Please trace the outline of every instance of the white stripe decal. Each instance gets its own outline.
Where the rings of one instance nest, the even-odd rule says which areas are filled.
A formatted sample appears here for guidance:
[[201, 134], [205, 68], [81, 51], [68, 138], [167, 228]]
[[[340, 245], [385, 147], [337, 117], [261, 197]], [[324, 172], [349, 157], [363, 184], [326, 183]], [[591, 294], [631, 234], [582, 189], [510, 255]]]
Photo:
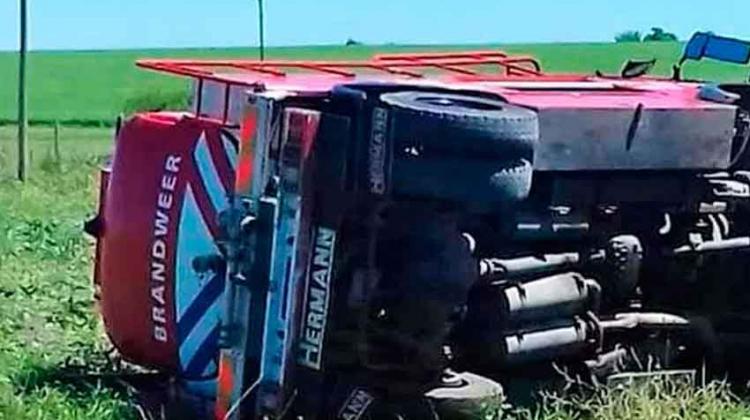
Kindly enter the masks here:
[[[192, 262], [195, 257], [220, 254], [198, 207], [191, 185], [189, 183], [186, 187], [178, 231], [176, 257], [176, 274], [175, 283], [177, 319], [178, 323], [204, 287], [208, 284], [214, 274], [209, 272], [200, 277], [192, 268]], [[181, 363], [185, 368], [205, 338], [220, 321], [220, 306], [223, 299], [217, 299], [181, 345], [179, 350]]]
[[214, 208], [217, 212], [224, 210], [227, 206], [227, 193], [217, 171], [212, 159], [206, 139], [205, 132], [203, 132], [196, 145], [194, 153], [194, 158], [201, 178]]
[[219, 255], [220, 251], [216, 246], [209, 230], [200, 212], [191, 187], [188, 183], [185, 193], [177, 236], [176, 267], [176, 302], [178, 321], [200, 292], [210, 280], [210, 275], [200, 276], [192, 269], [192, 262], [195, 257], [210, 255]]
[[234, 143], [228, 138], [229, 137], [222, 132], [221, 136], [223, 144], [223, 148], [232, 170], [235, 170], [237, 166], [237, 157], [238, 153], [237, 148]]

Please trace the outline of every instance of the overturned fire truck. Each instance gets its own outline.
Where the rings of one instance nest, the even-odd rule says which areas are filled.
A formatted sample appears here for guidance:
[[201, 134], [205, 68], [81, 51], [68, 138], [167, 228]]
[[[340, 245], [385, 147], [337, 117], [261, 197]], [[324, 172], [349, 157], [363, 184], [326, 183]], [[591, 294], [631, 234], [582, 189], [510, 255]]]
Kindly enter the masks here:
[[[544, 74], [535, 59], [492, 51], [381, 55], [365, 61], [142, 60], [141, 67], [193, 79], [192, 109], [185, 112], [151, 112], [134, 115], [119, 129], [112, 161], [102, 171], [99, 215], [86, 226], [97, 238], [95, 282], [108, 335], [127, 360], [173, 375], [181, 392], [206, 407], [204, 418], [407, 419], [448, 418], [475, 401], [513, 391], [514, 381], [549, 376], [555, 368], [602, 380], [628, 372], [706, 368], [715, 375], [750, 378], [750, 259], [750, 84], [713, 85], [689, 80], [643, 76], [646, 63], [631, 63], [620, 76]], [[686, 58], [721, 57], [732, 40], [703, 35], [689, 44]]]

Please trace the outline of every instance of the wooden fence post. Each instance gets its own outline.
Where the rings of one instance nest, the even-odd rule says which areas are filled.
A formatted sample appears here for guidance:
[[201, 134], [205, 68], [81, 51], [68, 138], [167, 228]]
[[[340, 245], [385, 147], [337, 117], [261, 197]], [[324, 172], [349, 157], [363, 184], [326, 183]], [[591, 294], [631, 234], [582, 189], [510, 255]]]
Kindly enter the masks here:
[[58, 120], [55, 120], [54, 127], [53, 149], [54, 153], [55, 160], [58, 165], [61, 163], [61, 155], [59, 142], [60, 140], [60, 124]]
[[27, 0], [20, 0], [20, 38], [19, 61], [18, 94], [18, 162], [17, 175], [19, 180], [23, 182], [27, 179], [28, 171], [28, 160], [29, 156], [28, 147], [28, 137], [27, 92], [26, 74], [27, 52], [28, 47], [27, 40]]
[[117, 116], [115, 123], [115, 140], [116, 140], [122, 127], [124, 120], [124, 115], [125, 114], [121, 113]]

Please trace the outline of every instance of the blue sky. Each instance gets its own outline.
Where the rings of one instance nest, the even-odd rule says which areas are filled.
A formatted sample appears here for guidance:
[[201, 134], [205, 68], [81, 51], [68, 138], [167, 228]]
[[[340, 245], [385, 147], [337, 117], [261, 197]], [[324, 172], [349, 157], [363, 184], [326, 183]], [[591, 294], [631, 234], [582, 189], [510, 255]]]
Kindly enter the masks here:
[[[462, 0], [450, 1], [428, 0], [266, 0], [267, 18], [267, 39], [269, 45], [338, 44], [350, 37], [369, 43], [417, 43], [421, 44], [487, 42], [510, 43], [525, 42], [610, 41], [615, 33], [629, 29], [647, 30], [654, 25], [662, 26], [685, 38], [697, 29], [712, 30], [718, 33], [750, 38], [750, 0]], [[30, 44], [32, 49], [89, 49], [155, 47], [227, 46], [256, 45], [256, 0], [28, 0], [30, 4]], [[17, 31], [18, 0], [0, 0], [0, 50], [16, 49], [18, 44]]]

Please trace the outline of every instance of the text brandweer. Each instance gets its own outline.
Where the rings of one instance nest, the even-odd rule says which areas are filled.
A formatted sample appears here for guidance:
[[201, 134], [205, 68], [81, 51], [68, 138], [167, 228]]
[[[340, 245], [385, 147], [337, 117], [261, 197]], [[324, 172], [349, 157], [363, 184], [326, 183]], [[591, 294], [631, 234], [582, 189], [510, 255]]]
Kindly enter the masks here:
[[170, 226], [170, 212], [174, 203], [174, 196], [181, 157], [171, 155], [165, 160], [164, 172], [160, 181], [160, 188], [157, 200], [157, 207], [155, 215], [153, 240], [151, 248], [150, 276], [151, 318], [153, 329], [153, 339], [163, 343], [168, 341], [165, 293], [166, 295], [166, 275], [168, 244], [167, 238]]

